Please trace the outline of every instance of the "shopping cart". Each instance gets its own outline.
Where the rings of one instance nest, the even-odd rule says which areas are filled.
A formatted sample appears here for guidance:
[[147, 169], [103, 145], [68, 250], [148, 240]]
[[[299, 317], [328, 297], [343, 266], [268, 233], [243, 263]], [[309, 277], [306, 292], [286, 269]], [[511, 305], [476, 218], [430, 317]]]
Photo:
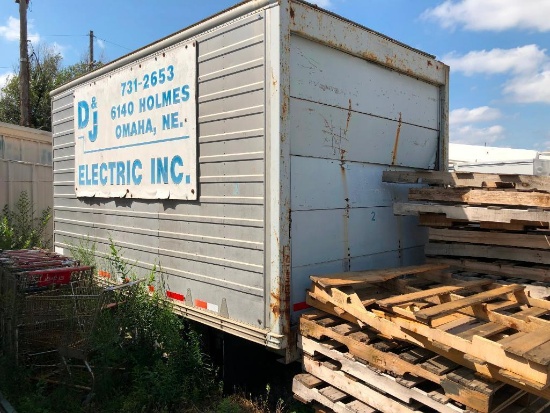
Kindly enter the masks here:
[[[113, 286], [105, 286], [97, 284], [96, 280], [84, 278], [69, 283], [67, 288], [46, 291], [27, 296], [24, 302], [24, 308], [21, 314], [21, 323], [18, 327], [18, 353], [21, 360], [32, 367], [50, 367], [50, 376], [63, 370], [72, 378], [74, 366], [84, 367], [90, 375], [91, 381], [90, 390], [94, 388], [95, 378], [89, 359], [93, 349], [92, 337], [96, 323], [101, 311], [117, 305], [137, 287], [141, 280]], [[39, 364], [35, 360], [45, 360], [44, 356], [50, 356], [50, 362], [52, 353], [59, 355], [61, 360], [61, 364]]]

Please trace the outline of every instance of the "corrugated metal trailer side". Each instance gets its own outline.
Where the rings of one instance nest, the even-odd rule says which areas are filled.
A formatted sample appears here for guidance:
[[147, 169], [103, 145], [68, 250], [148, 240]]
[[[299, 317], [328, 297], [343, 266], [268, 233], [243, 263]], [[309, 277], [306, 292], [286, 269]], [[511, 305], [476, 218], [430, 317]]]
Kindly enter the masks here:
[[[303, 308], [307, 275], [312, 271], [351, 270], [417, 260], [415, 253], [422, 244], [422, 234], [410, 236], [410, 222], [395, 220], [390, 213], [391, 200], [402, 195], [382, 186], [379, 178], [381, 171], [390, 167], [434, 169], [446, 164], [448, 68], [431, 57], [329, 13], [298, 1], [259, 0], [244, 2], [216, 16], [144, 48], [59, 89], [52, 93], [54, 118], [55, 246], [62, 249], [86, 234], [104, 251], [110, 235], [144, 271], [159, 261], [168, 277], [167, 286], [181, 313], [193, 319], [276, 349], [292, 347], [291, 314]], [[197, 121], [199, 184], [197, 201], [88, 198], [75, 195], [74, 91], [122, 68], [128, 68], [151, 56], [162, 57], [162, 51], [182, 42], [193, 43], [197, 50]], [[371, 250], [365, 245], [379, 240], [381, 232], [387, 232], [387, 239]], [[365, 225], [376, 221], [375, 228]]]

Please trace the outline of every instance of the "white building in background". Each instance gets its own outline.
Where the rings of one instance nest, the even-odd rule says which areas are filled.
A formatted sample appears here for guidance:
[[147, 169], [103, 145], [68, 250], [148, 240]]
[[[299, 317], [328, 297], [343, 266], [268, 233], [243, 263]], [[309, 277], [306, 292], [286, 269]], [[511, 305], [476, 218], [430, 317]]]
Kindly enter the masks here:
[[533, 150], [495, 147], [477, 145], [455, 144], [451, 143], [449, 146], [449, 170], [469, 172], [500, 173], [546, 175], [550, 175], [550, 154]]

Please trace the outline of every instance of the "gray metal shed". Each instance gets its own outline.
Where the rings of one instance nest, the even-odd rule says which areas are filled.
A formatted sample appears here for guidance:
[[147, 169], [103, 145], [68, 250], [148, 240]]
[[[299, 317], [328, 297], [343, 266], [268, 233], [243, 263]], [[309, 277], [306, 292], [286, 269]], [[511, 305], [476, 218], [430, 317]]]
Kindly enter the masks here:
[[[422, 262], [425, 234], [416, 228], [414, 218], [393, 216], [392, 202], [405, 199], [406, 189], [381, 183], [381, 172], [390, 169], [445, 169], [447, 164], [448, 124], [448, 67], [428, 55], [303, 1], [250, 0], [130, 54], [52, 92], [53, 103], [55, 247], [63, 251], [78, 238], [87, 235], [104, 251], [110, 235], [145, 272], [159, 261], [167, 277], [168, 295], [186, 317], [276, 349], [293, 349], [291, 327], [304, 307], [309, 274], [378, 268]], [[154, 75], [157, 81], [179, 68], [184, 74], [176, 92], [171, 87], [155, 95], [141, 89]], [[97, 95], [98, 124], [111, 125], [104, 129], [79, 130], [93, 120], [78, 104], [89, 105]], [[126, 179], [113, 178], [118, 163], [128, 162]], [[173, 128], [185, 128], [185, 141], [159, 144], [175, 138]], [[157, 148], [168, 156], [153, 155], [150, 171], [143, 157]], [[183, 162], [168, 167], [169, 157], [181, 150]], [[132, 122], [121, 121], [121, 106], [128, 112], [132, 101]], [[156, 115], [141, 117], [149, 100]], [[94, 147], [103, 139], [123, 145]], [[149, 172], [148, 189], [139, 188]], [[189, 91], [189, 101], [179, 98]], [[120, 161], [109, 161], [115, 152]], [[129, 88], [136, 94], [128, 98]]]

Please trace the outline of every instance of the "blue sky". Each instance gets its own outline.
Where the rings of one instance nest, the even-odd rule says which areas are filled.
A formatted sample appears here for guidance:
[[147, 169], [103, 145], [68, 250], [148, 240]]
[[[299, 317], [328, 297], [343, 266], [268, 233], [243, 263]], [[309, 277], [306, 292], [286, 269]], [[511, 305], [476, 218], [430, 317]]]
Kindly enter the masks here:
[[[550, 1], [544, 0], [316, 0], [318, 5], [412, 46], [433, 54], [451, 66], [450, 106], [451, 112], [451, 142], [543, 150], [550, 149]], [[42, 43], [53, 45], [61, 52], [67, 65], [78, 61], [87, 54], [89, 29], [95, 33], [95, 55], [105, 61], [109, 61], [172, 33], [235, 4], [237, 0], [130, 0], [95, 0], [87, 3], [64, 0], [32, 0], [29, 9], [29, 34], [35, 49]], [[0, 86], [13, 71], [18, 62], [18, 5], [12, 0], [4, 0], [0, 9]]]

